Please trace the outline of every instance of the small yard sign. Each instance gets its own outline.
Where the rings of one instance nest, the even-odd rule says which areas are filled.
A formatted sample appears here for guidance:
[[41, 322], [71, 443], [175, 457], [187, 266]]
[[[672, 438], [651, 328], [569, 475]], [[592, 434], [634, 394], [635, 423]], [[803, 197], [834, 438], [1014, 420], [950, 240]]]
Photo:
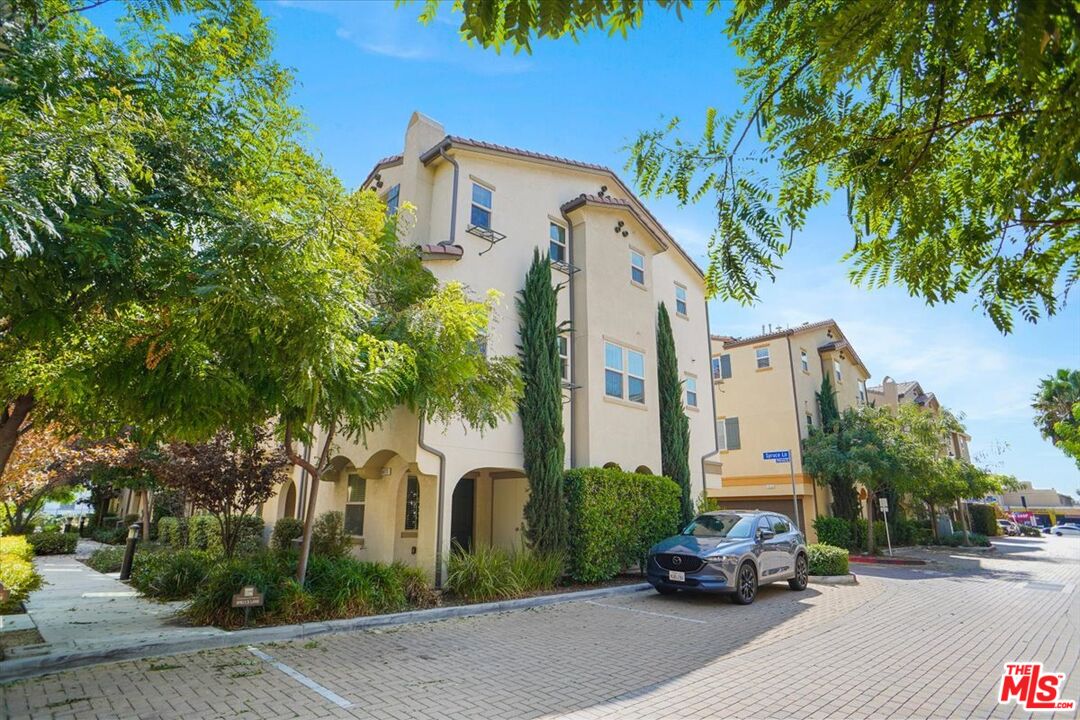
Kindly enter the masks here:
[[791, 459], [790, 451], [786, 450], [781, 451], [768, 451], [763, 453], [763, 460], [772, 460], [779, 463], [784, 462], [789, 462]]
[[264, 599], [262, 594], [258, 592], [256, 586], [245, 586], [240, 592], [232, 596], [232, 607], [237, 608], [241, 608], [262, 607]]

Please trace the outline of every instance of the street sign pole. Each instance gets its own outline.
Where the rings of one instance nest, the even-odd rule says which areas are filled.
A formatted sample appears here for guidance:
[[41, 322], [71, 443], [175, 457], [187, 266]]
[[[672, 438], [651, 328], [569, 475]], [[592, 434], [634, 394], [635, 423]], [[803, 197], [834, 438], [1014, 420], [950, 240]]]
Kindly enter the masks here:
[[889, 555], [892, 556], [893, 552], [891, 546], [891, 540], [888, 519], [888, 502], [887, 498], [879, 498], [879, 505], [884, 517], [885, 522], [884, 522], [887, 540]]
[[789, 456], [788, 462], [790, 471], [794, 513], [793, 519], [799, 529], [805, 531], [805, 529], [799, 518], [799, 506], [795, 478], [793, 459]]

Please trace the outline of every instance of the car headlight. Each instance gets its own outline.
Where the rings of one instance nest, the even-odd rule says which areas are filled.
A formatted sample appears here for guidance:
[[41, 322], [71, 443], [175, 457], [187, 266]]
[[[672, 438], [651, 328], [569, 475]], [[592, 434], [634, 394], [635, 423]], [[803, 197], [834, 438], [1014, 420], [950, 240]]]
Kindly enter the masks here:
[[725, 554], [716, 554], [714, 555], [710, 555], [706, 557], [707, 562], [716, 565], [731, 565], [738, 559], [734, 556]]

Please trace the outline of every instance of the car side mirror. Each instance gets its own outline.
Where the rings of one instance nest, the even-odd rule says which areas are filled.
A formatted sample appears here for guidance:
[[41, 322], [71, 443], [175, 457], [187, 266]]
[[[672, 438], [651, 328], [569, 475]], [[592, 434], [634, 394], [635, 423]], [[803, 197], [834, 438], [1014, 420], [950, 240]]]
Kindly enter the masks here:
[[771, 539], [775, 537], [775, 532], [771, 531], [773, 530], [760, 529], [758, 531], [758, 540], [762, 541]]

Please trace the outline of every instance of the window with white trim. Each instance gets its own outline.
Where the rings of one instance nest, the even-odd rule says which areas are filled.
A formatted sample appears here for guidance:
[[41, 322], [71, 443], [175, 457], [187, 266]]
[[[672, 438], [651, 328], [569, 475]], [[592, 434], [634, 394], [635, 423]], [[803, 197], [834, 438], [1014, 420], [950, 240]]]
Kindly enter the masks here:
[[470, 223], [475, 226], [485, 229], [491, 229], [492, 224], [493, 196], [493, 191], [489, 188], [478, 183], [474, 182], [472, 188], [472, 198], [470, 218]]
[[721, 378], [721, 363], [719, 357], [713, 357], [711, 360], [711, 364], [712, 376], [714, 380]]
[[688, 316], [687, 307], [687, 288], [681, 285], [677, 284], [675, 286], [675, 303], [677, 315]]
[[685, 387], [686, 405], [694, 408], [698, 407], [698, 399], [696, 377], [686, 376], [684, 383]]
[[566, 228], [552, 221], [549, 225], [549, 257], [552, 262], [559, 263], [567, 263], [568, 257], [566, 239]]
[[717, 419], [717, 428], [718, 450], [735, 450], [741, 448], [741, 443], [739, 421], [738, 417], [730, 417]]
[[568, 338], [564, 335], [557, 336], [560, 371], [560, 375], [563, 380], [568, 380]]
[[642, 254], [634, 250], [630, 250], [630, 262], [631, 278], [632, 282], [641, 285], [645, 285], [645, 260]]
[[364, 536], [364, 526], [366, 499], [366, 479], [357, 474], [349, 474], [347, 482], [347, 494], [344, 515], [344, 530], [346, 534], [358, 537]]
[[842, 383], [843, 379], [842, 371], [840, 363], [835, 361], [834, 365], [835, 379], [837, 383]]
[[756, 368], [761, 369], [769, 368], [771, 364], [770, 352], [768, 347], [761, 348], [757, 348], [755, 353], [756, 357]]
[[645, 404], [644, 357], [642, 353], [628, 349], [611, 342], [605, 342], [605, 392], [607, 396]]
[[807, 351], [803, 348], [800, 352], [800, 358], [801, 368], [803, 372], [809, 372], [809, 359]]
[[813, 426], [813, 416], [810, 412], [806, 412], [806, 425], [808, 432]]
[[730, 379], [732, 376], [732, 367], [730, 354], [726, 354], [719, 356], [719, 375], [720, 379]]

